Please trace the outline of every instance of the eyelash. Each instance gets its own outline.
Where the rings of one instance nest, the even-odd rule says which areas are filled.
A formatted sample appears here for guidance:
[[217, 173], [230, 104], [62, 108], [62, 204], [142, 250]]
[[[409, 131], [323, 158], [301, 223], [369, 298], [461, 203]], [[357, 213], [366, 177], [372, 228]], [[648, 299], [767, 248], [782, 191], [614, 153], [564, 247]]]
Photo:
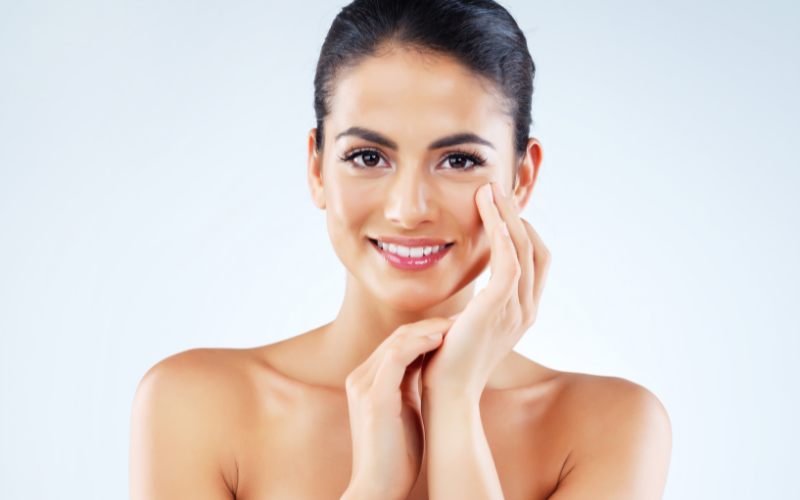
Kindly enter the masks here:
[[372, 153], [377, 155], [385, 160], [382, 154], [378, 150], [371, 148], [356, 148], [358, 147], [349, 149], [343, 156], [338, 157], [342, 162], [351, 162], [355, 168], [362, 169], [371, 169], [376, 167], [363, 166], [356, 163], [352, 162], [352, 160], [363, 154], [368, 153]]
[[[472, 163], [472, 166], [464, 168], [456, 168], [450, 167], [451, 170], [457, 170], [466, 171], [481, 167], [485, 165], [487, 160], [476, 150], [467, 151], [459, 148], [454, 151], [449, 153], [443, 158], [442, 163], [452, 158], [464, 158]], [[364, 169], [371, 169], [376, 167], [363, 166], [352, 162], [357, 157], [366, 153], [376, 154], [388, 162], [383, 156], [379, 150], [371, 148], [352, 148], [338, 158], [344, 162], [351, 162], [355, 168]]]
[[465, 158], [473, 164], [472, 166], [465, 168], [449, 168], [455, 170], [470, 170], [484, 166], [487, 160], [476, 150], [467, 151], [460, 148], [446, 155], [443, 161], [447, 161], [451, 158], [458, 157]]

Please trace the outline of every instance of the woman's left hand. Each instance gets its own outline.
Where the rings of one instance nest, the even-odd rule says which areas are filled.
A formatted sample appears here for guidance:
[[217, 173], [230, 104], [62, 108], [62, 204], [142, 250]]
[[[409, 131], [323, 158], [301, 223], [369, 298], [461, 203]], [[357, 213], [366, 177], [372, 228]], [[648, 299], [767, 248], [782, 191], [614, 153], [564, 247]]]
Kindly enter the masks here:
[[518, 216], [510, 200], [506, 198], [500, 185], [494, 182], [478, 189], [476, 201], [486, 232], [490, 239], [492, 276], [487, 286], [472, 299], [447, 333], [441, 347], [427, 360], [423, 373], [423, 389], [434, 397], [441, 394], [479, 399], [491, 373], [510, 352], [521, 337], [534, 324], [551, 259], [551, 255], [531, 225]]

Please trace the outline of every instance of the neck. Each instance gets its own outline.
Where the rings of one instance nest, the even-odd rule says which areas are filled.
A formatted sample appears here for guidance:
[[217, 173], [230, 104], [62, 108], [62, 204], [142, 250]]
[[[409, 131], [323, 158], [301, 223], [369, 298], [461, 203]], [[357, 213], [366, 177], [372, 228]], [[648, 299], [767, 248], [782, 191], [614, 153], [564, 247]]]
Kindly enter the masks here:
[[472, 282], [444, 301], [432, 307], [416, 311], [410, 311], [397, 309], [381, 301], [358, 281], [355, 277], [348, 273], [344, 301], [337, 318], [322, 329], [322, 343], [328, 358], [336, 365], [331, 367], [337, 381], [343, 386], [347, 375], [368, 358], [380, 344], [400, 326], [433, 317], [449, 317], [461, 312], [474, 295], [475, 281]]

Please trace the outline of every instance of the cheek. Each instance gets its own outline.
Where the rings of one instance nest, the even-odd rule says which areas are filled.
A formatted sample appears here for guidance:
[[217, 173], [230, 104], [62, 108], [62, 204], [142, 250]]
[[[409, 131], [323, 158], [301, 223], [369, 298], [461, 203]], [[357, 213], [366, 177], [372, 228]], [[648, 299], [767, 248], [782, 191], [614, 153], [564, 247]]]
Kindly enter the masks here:
[[325, 185], [326, 206], [328, 230], [335, 249], [344, 248], [349, 240], [351, 244], [354, 238], [358, 239], [366, 221], [374, 214], [376, 209], [380, 207], [381, 193], [363, 179], [345, 178], [340, 175], [332, 174], [324, 179]]
[[443, 197], [443, 207], [454, 219], [461, 232], [466, 252], [480, 252], [488, 250], [488, 242], [486, 238], [482, 220], [478, 211], [475, 201], [476, 192], [485, 182], [450, 187]]

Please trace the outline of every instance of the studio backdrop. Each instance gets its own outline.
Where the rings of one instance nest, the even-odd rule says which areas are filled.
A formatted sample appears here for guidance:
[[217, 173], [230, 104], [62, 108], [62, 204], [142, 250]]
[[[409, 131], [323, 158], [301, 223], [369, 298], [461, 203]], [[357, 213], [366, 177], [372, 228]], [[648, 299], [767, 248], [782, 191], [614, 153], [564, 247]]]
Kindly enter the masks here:
[[[288, 338], [333, 320], [342, 301], [345, 272], [330, 246], [323, 213], [312, 206], [305, 179], [308, 131], [314, 126], [312, 79], [323, 36], [344, 1], [225, 2], [65, 0], [0, 3], [0, 477], [2, 498], [107, 499], [128, 496], [128, 438], [132, 400], [139, 380], [159, 359], [195, 347], [252, 347]], [[665, 499], [800, 498], [799, 461], [800, 322], [797, 317], [800, 244], [800, 164], [796, 146], [800, 131], [800, 3], [787, 1], [679, 1], [670, 3], [503, 0], [526, 34], [536, 67], [532, 134], [543, 142], [544, 162], [532, 199], [524, 213], [553, 253], [553, 261], [538, 320], [517, 346], [518, 352], [555, 369], [625, 377], [650, 389], [665, 405], [673, 425], [673, 450]]]

